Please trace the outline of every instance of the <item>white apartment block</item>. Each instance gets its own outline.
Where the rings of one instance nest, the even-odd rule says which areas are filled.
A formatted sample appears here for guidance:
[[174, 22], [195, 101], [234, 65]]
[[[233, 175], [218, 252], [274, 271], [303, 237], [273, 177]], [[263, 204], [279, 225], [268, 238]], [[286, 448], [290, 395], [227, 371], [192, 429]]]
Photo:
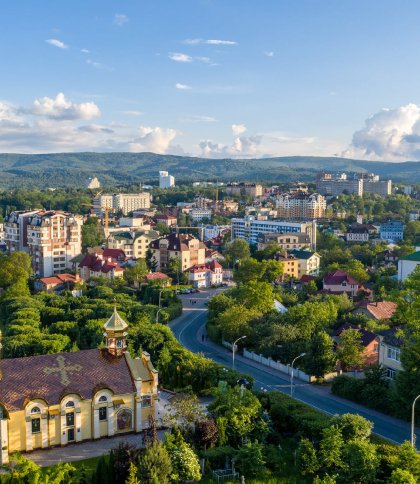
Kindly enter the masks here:
[[334, 175], [330, 173], [322, 173], [317, 178], [317, 191], [323, 195], [328, 196], [337, 196], [345, 192], [349, 194], [354, 194], [361, 196], [365, 193], [374, 193], [384, 197], [389, 196], [392, 192], [392, 180], [380, 180], [378, 175], [372, 173], [366, 174], [355, 174], [350, 177], [345, 173], [341, 173], [338, 175]]
[[171, 188], [169, 187], [175, 186], [175, 178], [172, 176], [166, 171], [159, 171], [159, 188], [164, 189]]
[[199, 222], [203, 220], [204, 219], [211, 219], [212, 215], [212, 211], [211, 209], [201, 208], [195, 208], [190, 211], [189, 214], [191, 217], [193, 222]]
[[122, 249], [128, 259], [134, 259], [145, 258], [151, 242], [159, 238], [159, 233], [154, 230], [149, 230], [141, 229], [143, 230], [129, 231], [123, 231], [111, 233], [107, 240], [107, 247], [111, 249]]
[[20, 251], [29, 252], [27, 237], [27, 226], [32, 216], [38, 212], [38, 210], [31, 210], [27, 211], [14, 211], [5, 217], [4, 230], [4, 239], [9, 252]]
[[103, 213], [106, 207], [115, 211], [120, 211], [125, 215], [136, 210], [143, 209], [150, 209], [151, 199], [150, 193], [146, 192], [140, 192], [142, 193], [128, 194], [107, 194], [96, 197], [94, 201], [95, 211], [98, 213]]
[[294, 193], [285, 193], [281, 194], [276, 197], [276, 207], [278, 210], [278, 217], [291, 218], [307, 218], [312, 219], [324, 217], [327, 204], [325, 197], [317, 193], [309, 194], [302, 192], [298, 192]]
[[243, 218], [232, 218], [231, 222], [232, 240], [239, 238], [243, 238], [253, 245], [257, 244], [260, 234], [289, 233], [305, 233], [309, 235], [311, 246], [312, 248], [316, 249], [316, 231], [317, 225], [315, 220], [308, 222], [296, 222], [278, 219], [268, 220], [257, 220], [252, 216], [247, 216]]
[[200, 225], [203, 229], [203, 235], [204, 241], [206, 241], [217, 237], [224, 232], [229, 231], [231, 227], [228, 225]]
[[[420, 263], [420, 250], [413, 253], [406, 256], [400, 257], [398, 261], [398, 280], [403, 281], [407, 279], [410, 275], [417, 267]], [[417, 246], [416, 249], [420, 249]]]

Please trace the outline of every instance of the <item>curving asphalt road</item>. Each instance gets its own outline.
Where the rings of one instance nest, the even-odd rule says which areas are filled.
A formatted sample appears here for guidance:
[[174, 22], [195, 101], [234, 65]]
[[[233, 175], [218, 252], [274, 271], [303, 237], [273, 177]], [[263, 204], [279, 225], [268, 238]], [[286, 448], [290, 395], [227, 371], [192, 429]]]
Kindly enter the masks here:
[[[331, 394], [329, 388], [312, 385], [295, 378], [294, 398], [328, 414], [356, 413], [373, 422], [375, 434], [397, 443], [401, 443], [406, 440], [410, 440], [410, 423], [393, 418]], [[207, 314], [205, 303], [212, 295], [221, 290], [209, 290], [209, 291], [188, 295], [182, 295], [183, 305], [183, 315], [171, 322], [170, 326], [174, 334], [181, 344], [195, 353], [201, 353], [217, 362], [230, 368], [232, 367], [232, 352], [211, 342], [204, 339]], [[255, 380], [256, 389], [275, 390], [288, 394], [290, 390], [290, 377], [245, 358], [237, 354], [235, 358], [235, 369], [243, 373], [253, 376]]]

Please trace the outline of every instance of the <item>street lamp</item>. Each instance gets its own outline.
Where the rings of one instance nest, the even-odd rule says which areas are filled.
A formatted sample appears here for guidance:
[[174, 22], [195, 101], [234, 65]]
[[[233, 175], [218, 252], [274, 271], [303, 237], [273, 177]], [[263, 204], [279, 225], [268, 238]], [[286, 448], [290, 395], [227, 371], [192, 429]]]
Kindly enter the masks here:
[[291, 377], [290, 392], [290, 396], [293, 397], [293, 381], [294, 375], [293, 368], [294, 364], [297, 359], [306, 355], [306, 353], [302, 353], [299, 355], [292, 361], [291, 366]]
[[164, 309], [165, 308], [159, 308], [156, 314], [156, 323], [160, 322], [159, 321], [159, 315], [160, 311]]
[[234, 342], [232, 346], [232, 368], [234, 371], [235, 367], [235, 357], [236, 343], [243, 339], [244, 339], [248, 336], [243, 336], [234, 341]]
[[414, 400], [412, 406], [411, 433], [411, 444], [414, 449], [415, 445], [415, 431], [414, 433], [415, 427], [415, 405], [417, 401], [420, 397], [420, 393]]

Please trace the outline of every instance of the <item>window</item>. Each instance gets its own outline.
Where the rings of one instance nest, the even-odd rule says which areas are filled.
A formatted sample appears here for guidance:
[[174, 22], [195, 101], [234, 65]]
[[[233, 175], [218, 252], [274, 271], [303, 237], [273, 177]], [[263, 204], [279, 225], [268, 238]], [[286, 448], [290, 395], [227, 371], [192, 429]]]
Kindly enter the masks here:
[[40, 431], [40, 423], [41, 419], [39, 418], [33, 418], [31, 422], [32, 433], [39, 433]]
[[398, 348], [389, 347], [387, 352], [387, 356], [388, 358], [399, 362], [400, 360], [400, 349]]
[[396, 378], [396, 374], [397, 372], [395, 370], [388, 368], [386, 370], [386, 377], [390, 379], [395, 380]]
[[378, 353], [379, 351], [379, 344], [375, 344], [374, 347], [374, 352]]
[[66, 414], [66, 425], [69, 426], [74, 426], [74, 412], [70, 412]]
[[68, 401], [70, 402], [67, 402], [65, 406], [68, 408], [71, 408], [75, 406], [74, 402], [72, 401]]
[[151, 395], [144, 395], [146, 396], [142, 396], [141, 403], [143, 408], [151, 407]]
[[32, 415], [33, 414], [37, 413], [41, 413], [40, 408], [36, 406], [37, 407], [33, 407], [31, 410]]
[[4, 418], [5, 416], [5, 412], [2, 406], [0, 406], [0, 420]]
[[99, 410], [99, 421], [103, 421], [107, 420], [107, 407], [100, 407]]
[[108, 400], [109, 399], [105, 396], [101, 396], [99, 399], [100, 404], [101, 403], [103, 402], [107, 402]]

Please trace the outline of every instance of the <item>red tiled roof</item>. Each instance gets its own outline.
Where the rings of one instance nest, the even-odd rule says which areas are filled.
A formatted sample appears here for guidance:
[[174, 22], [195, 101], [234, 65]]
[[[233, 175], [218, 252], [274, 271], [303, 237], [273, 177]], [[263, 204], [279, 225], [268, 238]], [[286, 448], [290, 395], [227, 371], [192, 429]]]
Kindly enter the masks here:
[[341, 335], [343, 331], [350, 329], [357, 330], [361, 335], [361, 341], [363, 346], [366, 347], [376, 339], [378, 338], [379, 339], [378, 335], [369, 331], [365, 330], [364, 328], [360, 328], [354, 325], [351, 325], [346, 323], [339, 328], [337, 329], [336, 333], [337, 337]]
[[385, 319], [389, 319], [393, 316], [396, 311], [397, 307], [397, 303], [390, 301], [380, 301], [376, 302], [362, 301], [359, 305], [359, 307], [368, 311], [375, 319], [380, 320]]
[[166, 214], [159, 214], [155, 216], [156, 221], [157, 220], [176, 220], [177, 218], [178, 217]]
[[[4, 405], [8, 411], [15, 411], [23, 408], [29, 400], [37, 398], [45, 400], [49, 405], [58, 404], [64, 395], [71, 393], [79, 394], [83, 399], [90, 399], [100, 388], [108, 388], [116, 394], [126, 394], [136, 391], [131, 376], [125, 357], [112, 357], [106, 350], [93, 349], [82, 351], [0, 360], [2, 375], [0, 382], [0, 403]], [[68, 368], [66, 372], [57, 371], [60, 367]]]
[[108, 273], [112, 270], [119, 272], [124, 270], [115, 262], [112, 262], [108, 260], [104, 260], [101, 256], [100, 258], [97, 254], [87, 254], [84, 259], [80, 262], [79, 267], [88, 267], [91, 271], [96, 272]]
[[353, 285], [359, 285], [359, 283], [354, 279], [348, 275], [345, 271], [338, 270], [334, 271], [334, 272], [326, 274], [323, 279], [324, 284], [329, 285], [339, 285], [343, 282], [346, 281], [348, 284]]
[[145, 281], [156, 280], [169, 279], [169, 276], [161, 272], [153, 272], [155, 273], [150, 273], [145, 276], [144, 277]]
[[314, 276], [305, 274], [305, 275], [302, 276], [300, 280], [303, 283], [307, 283], [311, 281], [316, 279], [316, 277]]
[[126, 256], [125, 257], [125, 252], [121, 249], [112, 249], [108, 248], [104, 250], [103, 253], [104, 258], [110, 258], [118, 260], [125, 260]]
[[40, 282], [44, 284], [45, 285], [62, 284], [64, 282], [76, 282], [77, 280], [76, 276], [72, 274], [62, 273], [64, 274], [57, 274], [56, 276], [40, 278]]

